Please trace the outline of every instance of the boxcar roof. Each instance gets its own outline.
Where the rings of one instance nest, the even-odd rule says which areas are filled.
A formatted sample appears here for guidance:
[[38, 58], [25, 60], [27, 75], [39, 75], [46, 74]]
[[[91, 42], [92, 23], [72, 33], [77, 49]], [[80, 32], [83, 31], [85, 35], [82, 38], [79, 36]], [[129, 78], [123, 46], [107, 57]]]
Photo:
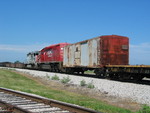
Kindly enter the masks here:
[[101, 36], [100, 36], [89, 39], [83, 41], [77, 42], [66, 46], [70, 46], [75, 44], [84, 43], [90, 40], [96, 39], [99, 38], [111, 38], [109, 37], [113, 38], [117, 38], [115, 37], [120, 38], [129, 38], [125, 36], [113, 35], [103, 35]]

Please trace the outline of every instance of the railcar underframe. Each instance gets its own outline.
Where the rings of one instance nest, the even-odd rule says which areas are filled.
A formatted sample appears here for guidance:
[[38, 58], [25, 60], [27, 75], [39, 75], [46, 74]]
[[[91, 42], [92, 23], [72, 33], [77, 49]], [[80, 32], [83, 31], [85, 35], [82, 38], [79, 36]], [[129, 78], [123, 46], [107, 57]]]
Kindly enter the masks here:
[[85, 71], [88, 70], [94, 70], [95, 75], [98, 77], [103, 78], [107, 78], [117, 80], [130, 80], [139, 81], [143, 79], [144, 77], [149, 78], [150, 78], [150, 66], [148, 65], [105, 65], [107, 66], [96, 68], [78, 67], [74, 68], [76, 67], [67, 67], [66, 70], [67, 73], [75, 73], [75, 72], [79, 73], [84, 74]]
[[150, 78], [150, 66], [148, 65], [106, 65], [106, 66], [101, 69], [100, 69], [99, 73], [96, 74], [99, 74], [102, 78], [102, 76], [107, 77], [111, 79], [127, 80], [132, 80], [139, 81], [143, 79], [144, 77], [149, 78]]
[[43, 70], [41, 69], [45, 70], [48, 70], [52, 72], [65, 72], [65, 71], [62, 65], [62, 62], [51, 62], [49, 63], [38, 63], [37, 65], [39, 70]]
[[88, 70], [94, 70], [95, 75], [98, 77], [103, 78], [107, 78], [117, 80], [130, 80], [139, 81], [143, 79], [144, 77], [149, 78], [150, 78], [150, 66], [148, 65], [108, 65], [101, 67], [97, 68], [93, 68], [81, 67], [66, 67], [65, 70], [66, 73], [76, 73], [74, 72], [84, 74], [85, 71]]
[[101, 67], [97, 68], [83, 67], [63, 67], [63, 62], [52, 62], [50, 63], [41, 63], [37, 64], [37, 68], [36, 66], [26, 67], [27, 66], [25, 64], [21, 64], [23, 65], [19, 67], [17, 65], [12, 65], [12, 63], [6, 63], [2, 65], [5, 67], [13, 67], [15, 66], [15, 68], [28, 68], [33, 69], [46, 70], [44, 69], [54, 72], [60, 72], [71, 73], [75, 73], [84, 74], [85, 71], [90, 70], [94, 70], [95, 75], [101, 78], [105, 78], [121, 80], [130, 80], [139, 81], [143, 79], [144, 77], [149, 78], [150, 78], [150, 65], [108, 65]]

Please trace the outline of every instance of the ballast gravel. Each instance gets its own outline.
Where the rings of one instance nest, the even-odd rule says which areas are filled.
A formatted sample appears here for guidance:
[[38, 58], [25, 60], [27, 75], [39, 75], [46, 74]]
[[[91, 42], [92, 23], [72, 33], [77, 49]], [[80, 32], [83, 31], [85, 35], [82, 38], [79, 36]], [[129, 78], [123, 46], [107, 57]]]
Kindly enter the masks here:
[[95, 78], [85, 77], [74, 75], [64, 74], [48, 72], [32, 70], [24, 69], [14, 69], [17, 71], [32, 75], [32, 76], [37, 77], [44, 77], [51, 78], [51, 77], [56, 75], [60, 78], [58, 79], [63, 79], [63, 77], [69, 77], [71, 79], [70, 84], [80, 85], [81, 81], [84, 80], [88, 85], [88, 83], [92, 83], [95, 87], [95, 90], [99, 90], [99, 91], [108, 95], [122, 98], [127, 98], [133, 100], [131, 101], [136, 101], [138, 103], [150, 105], [150, 87], [149, 85], [145, 85], [132, 83], [122, 82], [109, 80], [105, 79], [101, 79]]

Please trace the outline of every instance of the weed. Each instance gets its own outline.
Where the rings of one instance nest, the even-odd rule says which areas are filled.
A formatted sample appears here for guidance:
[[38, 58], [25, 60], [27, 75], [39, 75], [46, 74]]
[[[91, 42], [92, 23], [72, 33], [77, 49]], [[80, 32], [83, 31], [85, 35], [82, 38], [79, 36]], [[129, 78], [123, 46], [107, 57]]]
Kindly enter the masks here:
[[91, 89], [95, 88], [94, 84], [93, 86], [93, 81], [89, 83], [88, 82], [87, 87]]
[[65, 84], [69, 82], [71, 79], [70, 80], [69, 76], [65, 77], [64, 76], [62, 80], [61, 78], [61, 82]]
[[150, 113], [150, 107], [146, 105], [144, 105], [142, 109], [136, 113]]
[[50, 78], [53, 80], [60, 80], [59, 77], [60, 76], [57, 76], [56, 74]]
[[87, 85], [85, 80], [81, 80], [83, 81], [80, 81], [80, 86], [86, 86]]

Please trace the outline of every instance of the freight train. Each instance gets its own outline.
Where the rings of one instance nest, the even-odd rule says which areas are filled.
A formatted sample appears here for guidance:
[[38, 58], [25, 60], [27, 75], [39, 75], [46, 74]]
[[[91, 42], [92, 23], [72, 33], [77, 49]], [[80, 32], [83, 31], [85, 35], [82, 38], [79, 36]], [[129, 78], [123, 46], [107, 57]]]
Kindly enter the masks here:
[[124, 36], [112, 35], [107, 35], [105, 36], [101, 36], [87, 40], [72, 44], [66, 43], [61, 43], [53, 45], [46, 47], [39, 51], [31, 52], [27, 54], [27, 62], [21, 65], [22, 64], [15, 64], [15, 66], [13, 66], [11, 63], [10, 67], [19, 67], [43, 70], [48, 70], [52, 72], [76, 73], [79, 73], [84, 75], [84, 72], [88, 70], [93, 70], [96, 76], [106, 78], [124, 80], [129, 80], [129, 79], [137, 81], [141, 80], [145, 77], [150, 78], [150, 66], [142, 65], [129, 65], [129, 38]]

